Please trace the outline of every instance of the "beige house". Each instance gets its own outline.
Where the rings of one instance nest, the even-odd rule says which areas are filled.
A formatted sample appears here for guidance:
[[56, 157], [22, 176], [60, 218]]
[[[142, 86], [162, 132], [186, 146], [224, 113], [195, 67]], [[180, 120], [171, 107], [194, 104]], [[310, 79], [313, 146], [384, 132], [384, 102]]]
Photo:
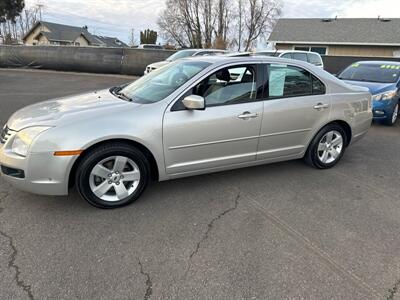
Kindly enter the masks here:
[[390, 57], [400, 57], [400, 19], [366, 18], [351, 18], [317, 19], [314, 18], [310, 19], [280, 19], [274, 29], [269, 38], [269, 42], [273, 44], [277, 50], [301, 50], [318, 52], [323, 55], [340, 56]]
[[66, 46], [79, 46], [124, 47], [129, 47], [124, 43], [116, 38], [94, 35], [89, 32], [86, 27], [78, 27], [42, 21], [35, 24], [23, 39], [24, 45], [43, 45]]

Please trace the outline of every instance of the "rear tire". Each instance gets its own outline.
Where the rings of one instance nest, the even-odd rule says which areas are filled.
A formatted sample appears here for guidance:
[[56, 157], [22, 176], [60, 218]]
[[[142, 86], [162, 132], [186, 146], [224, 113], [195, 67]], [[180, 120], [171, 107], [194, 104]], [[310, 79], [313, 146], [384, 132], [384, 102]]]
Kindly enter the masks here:
[[334, 123], [328, 125], [321, 129], [311, 142], [307, 151], [304, 158], [305, 162], [309, 165], [315, 168], [320, 169], [326, 169], [331, 168], [337, 164], [340, 160], [344, 154], [348, 139], [344, 130], [340, 125]]
[[85, 200], [95, 207], [108, 209], [120, 207], [128, 205], [137, 200], [144, 191], [147, 186], [150, 179], [150, 166], [148, 161], [143, 153], [135, 147], [122, 143], [116, 143], [114, 144], [105, 144], [94, 149], [85, 154], [78, 167], [75, 180], [78, 191]]

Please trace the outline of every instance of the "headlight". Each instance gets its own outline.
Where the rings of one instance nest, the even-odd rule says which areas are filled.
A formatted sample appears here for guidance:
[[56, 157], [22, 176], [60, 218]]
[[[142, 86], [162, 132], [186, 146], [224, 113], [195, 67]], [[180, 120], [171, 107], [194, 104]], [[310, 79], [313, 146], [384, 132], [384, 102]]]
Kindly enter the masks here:
[[30, 146], [35, 138], [41, 133], [50, 128], [51, 127], [40, 126], [36, 127], [30, 127], [22, 130], [16, 134], [12, 143], [11, 150], [14, 153], [21, 156], [26, 157]]
[[389, 91], [379, 94], [373, 96], [372, 99], [374, 101], [390, 100], [395, 97], [397, 96], [397, 90], [393, 90]]

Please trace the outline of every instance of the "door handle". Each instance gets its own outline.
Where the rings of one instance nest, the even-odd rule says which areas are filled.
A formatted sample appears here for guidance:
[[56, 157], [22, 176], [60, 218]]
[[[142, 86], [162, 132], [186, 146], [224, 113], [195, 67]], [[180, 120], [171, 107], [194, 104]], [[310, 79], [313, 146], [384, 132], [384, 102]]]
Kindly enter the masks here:
[[313, 107], [313, 108], [317, 110], [324, 109], [329, 107], [329, 104], [318, 103], [318, 104]]
[[256, 118], [258, 117], [258, 113], [251, 113], [247, 111], [243, 113], [242, 114], [237, 116], [239, 119], [245, 120], [249, 119]]

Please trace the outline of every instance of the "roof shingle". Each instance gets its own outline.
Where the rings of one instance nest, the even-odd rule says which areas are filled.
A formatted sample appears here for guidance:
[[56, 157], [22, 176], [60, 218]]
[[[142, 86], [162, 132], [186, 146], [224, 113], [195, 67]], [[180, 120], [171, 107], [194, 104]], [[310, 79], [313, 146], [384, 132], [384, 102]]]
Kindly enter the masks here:
[[287, 42], [323, 44], [339, 44], [358, 45], [362, 44], [369, 45], [400, 45], [400, 18], [389, 19], [367, 18], [321, 19], [312, 18], [310, 19], [283, 19], [279, 20], [269, 38], [270, 42]]

